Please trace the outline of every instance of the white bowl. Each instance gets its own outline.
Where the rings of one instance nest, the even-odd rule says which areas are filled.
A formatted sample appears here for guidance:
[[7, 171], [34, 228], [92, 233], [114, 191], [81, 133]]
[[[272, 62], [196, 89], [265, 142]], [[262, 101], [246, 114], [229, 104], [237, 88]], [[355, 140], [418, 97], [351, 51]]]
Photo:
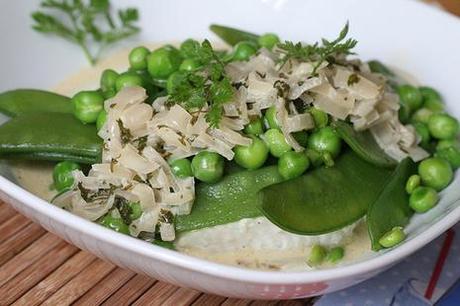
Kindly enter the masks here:
[[[312, 41], [322, 37], [333, 37], [348, 19], [351, 26], [351, 36], [359, 40], [357, 51], [363, 59], [377, 58], [398, 68], [411, 72], [421, 83], [430, 85], [440, 90], [444, 96], [451, 112], [460, 118], [460, 95], [458, 80], [460, 41], [456, 38], [460, 32], [460, 21], [454, 17], [417, 2], [404, 0], [380, 1], [351, 0], [303, 1], [270, 0], [260, 1], [214, 1], [210, 0], [192, 1], [115, 1], [117, 5], [140, 7], [142, 15], [142, 35], [126, 44], [132, 46], [139, 41], [171, 41], [194, 37], [198, 38], [213, 37], [207, 28], [212, 22], [241, 27], [256, 32], [276, 32], [286, 39]], [[425, 245], [460, 220], [460, 176], [442, 193], [442, 202], [427, 214], [414, 217], [407, 228], [408, 238], [402, 245], [389, 251], [377, 253], [344, 266], [323, 270], [304, 272], [262, 272], [227, 266], [195, 258], [159, 247], [116, 233], [57, 208], [42, 200], [13, 183], [7, 167], [1, 167], [0, 197], [11, 204], [20, 212], [71, 243], [119, 266], [171, 283], [225, 296], [258, 299], [296, 298], [322, 294], [347, 287], [374, 276]], [[3, 27], [0, 33], [1, 49], [0, 66], [2, 70], [0, 90], [22, 87], [50, 88], [66, 76], [78, 71], [86, 62], [78, 48], [59, 39], [47, 38], [30, 30], [30, 12], [37, 8], [39, 1], [4, 1], [0, 13]]]

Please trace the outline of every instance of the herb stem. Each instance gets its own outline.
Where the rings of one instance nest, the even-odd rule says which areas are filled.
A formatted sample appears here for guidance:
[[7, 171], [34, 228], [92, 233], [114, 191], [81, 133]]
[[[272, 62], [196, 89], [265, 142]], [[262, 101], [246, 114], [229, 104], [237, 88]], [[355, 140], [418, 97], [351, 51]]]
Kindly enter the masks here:
[[94, 66], [96, 61], [96, 60], [91, 54], [87, 46], [81, 41], [78, 42], [78, 43], [82, 49], [85, 55], [85, 56], [92, 66]]

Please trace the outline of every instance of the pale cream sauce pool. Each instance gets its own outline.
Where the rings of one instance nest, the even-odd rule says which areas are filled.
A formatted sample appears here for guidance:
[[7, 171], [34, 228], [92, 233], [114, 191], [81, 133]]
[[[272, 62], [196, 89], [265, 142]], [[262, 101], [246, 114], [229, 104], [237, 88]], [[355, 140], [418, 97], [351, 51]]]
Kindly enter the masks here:
[[[345, 249], [345, 256], [340, 264], [344, 264], [361, 259], [370, 253], [370, 243], [367, 233], [365, 222], [361, 222], [353, 229], [343, 232], [331, 233], [322, 239], [303, 237], [293, 237], [289, 234], [278, 231], [262, 217], [262, 219], [244, 220], [230, 224], [218, 226], [215, 230], [211, 229], [206, 229], [185, 234], [179, 238], [175, 247], [180, 251], [188, 254], [222, 263], [266, 270], [294, 270], [299, 271], [311, 268], [305, 263], [310, 251], [310, 245], [319, 241], [331, 246], [341, 244]], [[125, 71], [128, 67], [128, 49], [115, 54], [100, 62], [97, 66], [87, 68], [63, 81], [54, 88], [55, 92], [70, 96], [83, 89], [93, 89], [98, 87], [99, 79], [103, 70], [110, 68], [119, 71]], [[50, 200], [56, 193], [52, 188], [52, 163], [44, 162], [23, 162], [15, 161], [11, 163], [13, 173], [20, 184], [29, 191], [46, 200]], [[241, 229], [245, 229], [246, 237], [241, 238]], [[145, 45], [151, 49], [155, 49], [155, 45]], [[246, 230], [248, 228], [255, 228], [258, 230]], [[321, 267], [329, 267], [327, 263]], [[258, 240], [266, 242], [259, 244]], [[233, 241], [235, 245], [228, 245]], [[264, 227], [270, 230], [263, 231]]]

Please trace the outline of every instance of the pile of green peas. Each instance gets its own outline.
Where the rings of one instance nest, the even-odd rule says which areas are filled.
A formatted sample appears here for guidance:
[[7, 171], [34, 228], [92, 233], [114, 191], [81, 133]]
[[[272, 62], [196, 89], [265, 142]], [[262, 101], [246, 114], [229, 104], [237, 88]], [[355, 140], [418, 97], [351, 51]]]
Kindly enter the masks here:
[[458, 120], [448, 114], [444, 110], [444, 104], [441, 96], [435, 89], [428, 87], [416, 87], [408, 84], [399, 86], [397, 90], [401, 101], [400, 120], [405, 123], [411, 123], [414, 127], [421, 140], [421, 146], [434, 155], [422, 161], [421, 161], [418, 167], [418, 173], [409, 178], [406, 185], [406, 191], [410, 194], [409, 205], [415, 212], [420, 213], [426, 212], [436, 205], [439, 199], [438, 192], [447, 187], [453, 178], [454, 170], [460, 167], [460, 143], [458, 137], [460, 130], [460, 126]]

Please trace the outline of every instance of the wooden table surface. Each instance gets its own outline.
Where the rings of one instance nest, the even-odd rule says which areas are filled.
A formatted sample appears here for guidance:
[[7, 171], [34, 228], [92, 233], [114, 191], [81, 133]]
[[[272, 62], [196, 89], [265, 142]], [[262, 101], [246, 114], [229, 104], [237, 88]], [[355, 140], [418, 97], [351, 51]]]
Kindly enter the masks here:
[[[241, 300], [206, 294], [194, 290], [176, 287], [117, 267], [71, 245], [19, 214], [7, 204], [0, 202], [0, 305], [70, 305], [156, 305], [307, 305], [313, 304], [313, 299], [290, 301], [259, 301]], [[439, 0], [438, 2], [446, 9], [460, 16], [460, 0]]]

